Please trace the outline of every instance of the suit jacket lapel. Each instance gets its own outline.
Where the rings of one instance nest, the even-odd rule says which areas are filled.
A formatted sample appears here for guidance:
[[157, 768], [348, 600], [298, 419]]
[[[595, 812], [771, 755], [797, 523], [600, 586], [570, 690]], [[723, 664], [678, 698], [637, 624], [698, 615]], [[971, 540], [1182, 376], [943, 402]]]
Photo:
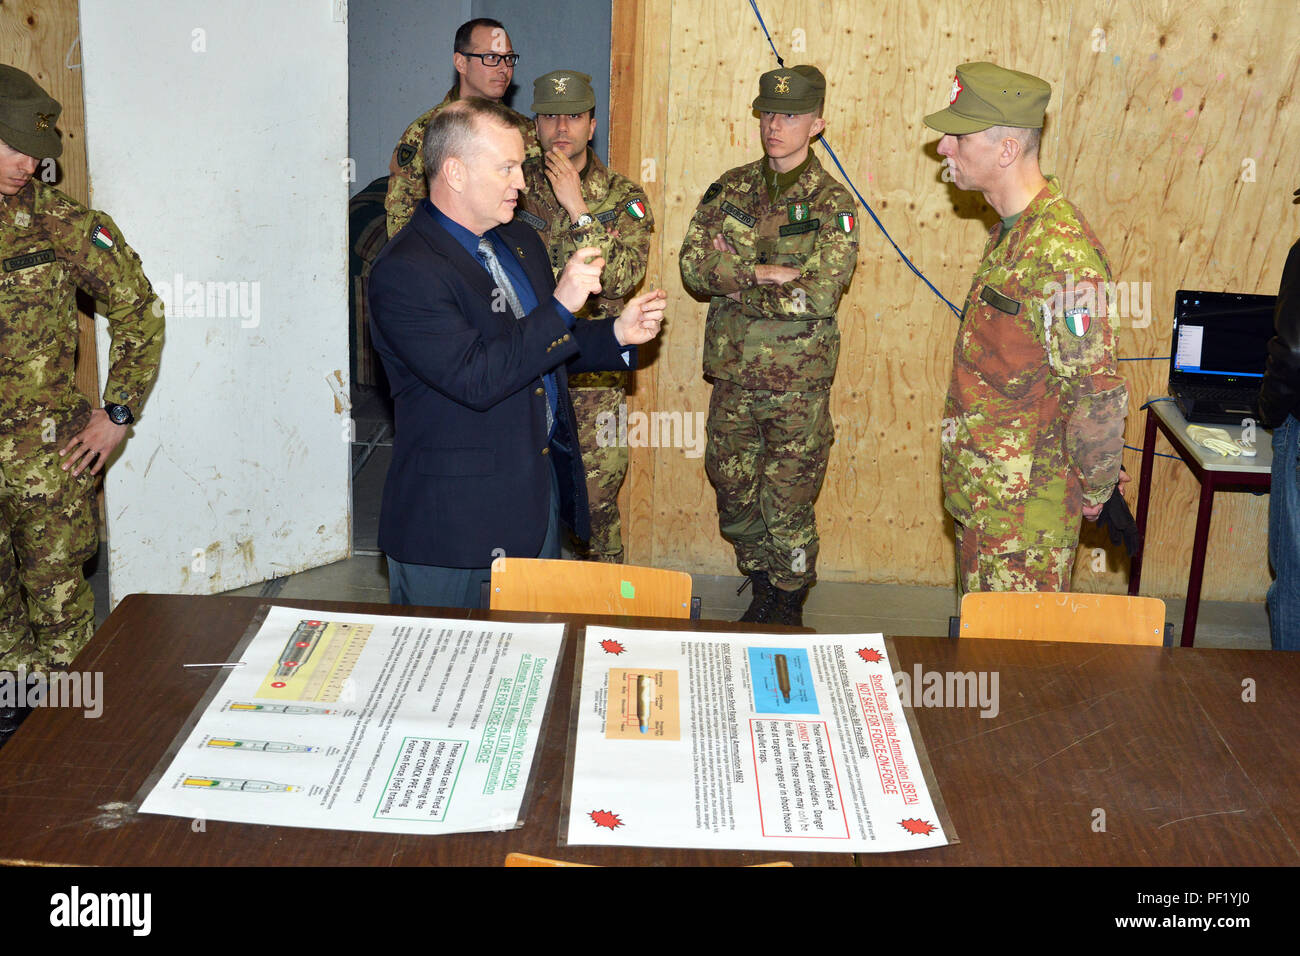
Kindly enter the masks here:
[[[505, 244], [514, 254], [527, 276], [539, 305], [547, 302], [551, 296], [555, 283], [550, 263], [545, 254], [545, 249], [537, 240], [536, 245], [541, 252], [534, 251], [531, 255], [527, 250], [524, 238], [530, 237], [536, 240], [536, 232], [526, 225], [521, 226], [513, 221], [500, 227], [496, 231]], [[527, 230], [521, 234], [520, 229]]]
[[493, 279], [478, 259], [469, 254], [430, 214], [418, 207], [412, 221], [417, 231], [426, 241], [434, 252], [446, 261], [445, 267], [455, 272], [490, 307], [492, 303], [496, 287]]

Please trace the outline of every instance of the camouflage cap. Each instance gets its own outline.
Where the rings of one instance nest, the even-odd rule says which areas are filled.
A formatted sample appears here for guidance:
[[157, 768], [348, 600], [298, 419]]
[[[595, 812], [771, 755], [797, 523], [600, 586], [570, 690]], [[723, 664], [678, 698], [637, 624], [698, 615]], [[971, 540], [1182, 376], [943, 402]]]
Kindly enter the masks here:
[[534, 100], [532, 107], [533, 113], [547, 115], [574, 114], [585, 112], [595, 107], [595, 97], [590, 75], [574, 70], [556, 70], [539, 77], [534, 81]]
[[927, 126], [944, 133], [958, 135], [976, 132], [996, 126], [1042, 129], [1052, 87], [1045, 81], [1029, 74], [1003, 68], [988, 62], [965, 63], [958, 67], [951, 91], [949, 107], [923, 118]]
[[816, 111], [824, 102], [826, 86], [825, 77], [817, 67], [809, 65], [799, 65], [792, 68], [782, 68], [764, 73], [759, 78], [760, 93], [751, 106], [758, 111], [793, 114], [804, 114]]
[[58, 157], [62, 151], [62, 142], [54, 128], [61, 111], [61, 105], [46, 93], [29, 74], [9, 65], [0, 65], [0, 140], [22, 153], [35, 158]]

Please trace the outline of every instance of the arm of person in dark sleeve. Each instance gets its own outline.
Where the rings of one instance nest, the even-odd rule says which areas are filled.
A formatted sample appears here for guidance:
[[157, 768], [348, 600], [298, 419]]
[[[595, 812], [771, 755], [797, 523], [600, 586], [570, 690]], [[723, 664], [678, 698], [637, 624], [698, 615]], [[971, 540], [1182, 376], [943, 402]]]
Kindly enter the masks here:
[[1269, 341], [1265, 375], [1262, 383], [1259, 402], [1263, 427], [1274, 428], [1280, 426], [1300, 403], [1300, 239], [1291, 248], [1283, 271], [1274, 318], [1275, 336]]
[[456, 291], [445, 277], [431, 275], [428, 260], [409, 260], [393, 255], [376, 262], [369, 284], [372, 321], [379, 340], [392, 356], [426, 384], [472, 410], [486, 410], [577, 354], [580, 346], [560, 313], [562, 306], [549, 296], [521, 321], [501, 321], [499, 334], [486, 334], [466, 319]]

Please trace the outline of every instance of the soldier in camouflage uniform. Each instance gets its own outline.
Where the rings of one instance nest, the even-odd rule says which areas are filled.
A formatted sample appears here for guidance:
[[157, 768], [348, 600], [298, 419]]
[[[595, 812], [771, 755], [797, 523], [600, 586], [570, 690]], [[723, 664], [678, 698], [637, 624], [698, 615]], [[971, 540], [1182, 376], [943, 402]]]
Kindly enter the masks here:
[[952, 378], [941, 430], [944, 505], [956, 522], [961, 590], [1069, 590], [1081, 515], [1094, 520], [1117, 485], [1128, 392], [1116, 369], [1116, 326], [1107, 312], [1106, 284], [1112, 276], [1101, 243], [1054, 178], [1045, 178], [1039, 170], [1038, 143], [1051, 87], [1038, 78], [983, 62], [958, 67], [948, 108], [925, 118], [926, 124], [945, 134], [938, 145], [958, 189], [979, 189], [1002, 220], [991, 233], [965, 305], [954, 351]]
[[[489, 18], [477, 18], [460, 25], [455, 36], [453, 62], [459, 78], [441, 102], [414, 120], [401, 137], [390, 162], [390, 176], [385, 204], [388, 237], [392, 237], [409, 221], [416, 207], [429, 194], [422, 155], [425, 131], [432, 117], [451, 102], [464, 97], [479, 97], [500, 103], [510, 85], [518, 55], [513, 52], [510, 39], [501, 23]], [[511, 110], [524, 140], [526, 157], [541, 156], [532, 121], [527, 117]]]
[[818, 548], [814, 504], [822, 485], [834, 436], [828, 400], [840, 349], [836, 310], [856, 263], [857, 235], [853, 201], [848, 191], [824, 171], [809, 147], [823, 128], [824, 77], [815, 66], [798, 66], [762, 74], [756, 101], [766, 158], [728, 171], [704, 193], [681, 248], [680, 265], [686, 287], [711, 299], [705, 330], [704, 373], [714, 383], [707, 424], [706, 470], [716, 489], [721, 533], [735, 547], [739, 569], [753, 586], [753, 600], [741, 620], [801, 624], [803, 600], [814, 580]]
[[[605, 263], [600, 276], [601, 292], [590, 297], [579, 318], [598, 319], [619, 315], [625, 299], [644, 278], [654, 220], [643, 188], [605, 167], [588, 145], [595, 128], [595, 95], [588, 75], [572, 70], [557, 70], [535, 80], [534, 103], [538, 139], [545, 154], [526, 161], [523, 169], [527, 191], [516, 217], [537, 229], [550, 254], [556, 278], [579, 247], [600, 247]], [[625, 400], [626, 372], [570, 374], [568, 382], [578, 428], [580, 448], [585, 466], [592, 527], [586, 556], [597, 560], [621, 563], [624, 555], [617, 498], [629, 464], [626, 446], [599, 441], [601, 416], [617, 416]]]
[[[97, 550], [97, 524], [94, 508], [96, 476], [122, 440], [157, 372], [163, 332], [163, 311], [136, 257], [108, 215], [85, 207], [33, 177], [40, 157], [58, 157], [63, 149], [54, 127], [61, 107], [24, 72], [4, 65], [0, 70], [0, 256], [2, 260], [0, 376], [0, 670], [42, 670], [68, 664], [93, 635], [94, 599], [81, 567]], [[75, 289], [92, 292], [108, 319], [113, 340], [103, 408], [92, 409], [75, 387], [74, 366], [78, 335]]]

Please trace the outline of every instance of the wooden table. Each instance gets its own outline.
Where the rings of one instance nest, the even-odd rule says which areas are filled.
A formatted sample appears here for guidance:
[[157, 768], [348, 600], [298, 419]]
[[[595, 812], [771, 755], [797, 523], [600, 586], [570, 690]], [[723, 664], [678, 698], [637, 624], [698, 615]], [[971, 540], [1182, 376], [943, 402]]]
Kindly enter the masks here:
[[[0, 753], [0, 864], [207, 866], [237, 865], [500, 866], [512, 851], [578, 862], [613, 865], [744, 865], [787, 860], [799, 866], [852, 866], [851, 854], [562, 847], [557, 846], [576, 638], [567, 641], [539, 751], [524, 828], [504, 832], [430, 836], [276, 827], [208, 820], [197, 833], [190, 819], [135, 813], [136, 795], [215, 677], [212, 669], [183, 669], [183, 663], [225, 661], [258, 609], [269, 603], [332, 612], [627, 625], [627, 619], [513, 612], [486, 612], [320, 601], [131, 594], [119, 605], [76, 661], [73, 671], [103, 671], [104, 711], [100, 719], [85, 719], [79, 709], [36, 709]], [[641, 618], [641, 625], [658, 629], [711, 630], [751, 629], [728, 622]]]
[[[1140, 471], [1138, 505], [1136, 517], [1139, 539], [1143, 545], [1140, 553], [1131, 559], [1128, 594], [1139, 595], [1145, 545], [1145, 536], [1157, 430], [1164, 434], [1172, 447], [1200, 484], [1200, 492], [1183, 624], [1180, 637], [1181, 647], [1193, 647], [1215, 492], [1221, 491], [1267, 492], [1271, 486], [1272, 448], [1270, 431], [1256, 428], [1255, 457], [1224, 457], [1191, 440], [1187, 433], [1188, 423], [1173, 400], [1158, 396], [1147, 398], [1144, 443]], [[1234, 441], [1242, 437], [1242, 426], [1216, 425], [1228, 432]]]
[[[859, 855], [860, 864], [910, 866], [1027, 865], [1222, 866], [1300, 864], [1300, 757], [1295, 738], [1300, 722], [1300, 655], [1277, 652], [930, 638], [895, 639], [895, 667], [901, 672], [997, 672], [1001, 711], [993, 718], [980, 718], [976, 708], [917, 708], [917, 722], [960, 842], [954, 846], [899, 854]], [[1243, 681], [1253, 681], [1254, 702], [1243, 701]]]
[[[917, 707], [914, 715], [961, 843], [931, 850], [858, 856], [861, 866], [961, 866], [982, 864], [1218, 866], [1300, 864], [1300, 750], [1293, 742], [1300, 719], [1300, 655], [1260, 652], [896, 637], [895, 665], [901, 672], [984, 672], [998, 676], [999, 714], [983, 719], [977, 707]], [[121, 604], [78, 660], [74, 669], [103, 671], [105, 707], [101, 720], [86, 720], [78, 710], [37, 710], [0, 754], [0, 861], [124, 865], [500, 865], [510, 850], [600, 864], [665, 865], [744, 864], [786, 859], [800, 866], [849, 865], [848, 855], [557, 846], [574, 644], [559, 671], [525, 827], [515, 831], [435, 837], [269, 827], [211, 821], [197, 834], [188, 819], [135, 814], [130, 803], [213, 678], [212, 672], [181, 669], [180, 663], [219, 660], [236, 644], [263, 599], [132, 595]], [[275, 603], [339, 612], [381, 613], [383, 606], [288, 600]], [[656, 628], [736, 630], [732, 622], [651, 621]], [[399, 613], [482, 618], [479, 612], [402, 609]], [[544, 620], [545, 615], [497, 614], [488, 618]], [[1254, 702], [1243, 701], [1243, 681], [1253, 681]], [[608, 618], [568, 619], [618, 624]]]

